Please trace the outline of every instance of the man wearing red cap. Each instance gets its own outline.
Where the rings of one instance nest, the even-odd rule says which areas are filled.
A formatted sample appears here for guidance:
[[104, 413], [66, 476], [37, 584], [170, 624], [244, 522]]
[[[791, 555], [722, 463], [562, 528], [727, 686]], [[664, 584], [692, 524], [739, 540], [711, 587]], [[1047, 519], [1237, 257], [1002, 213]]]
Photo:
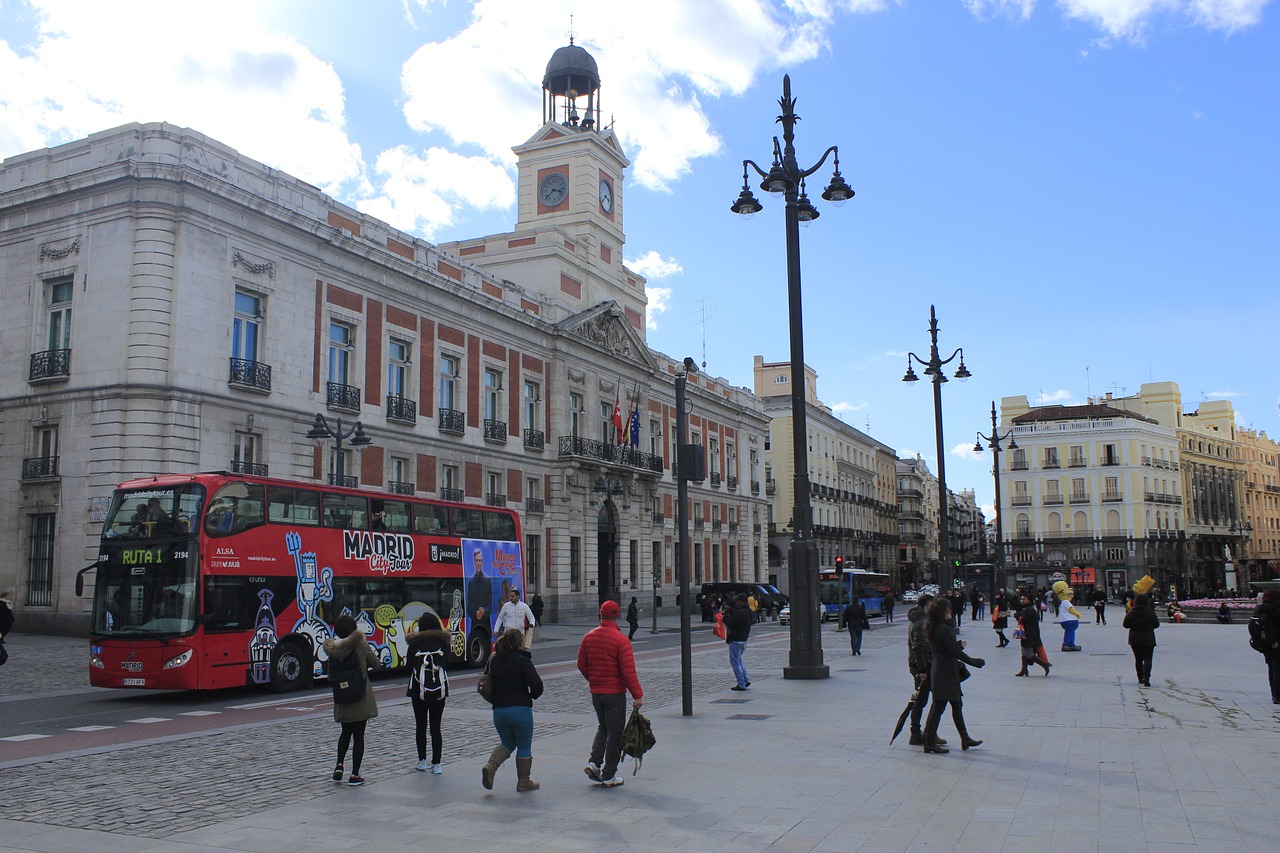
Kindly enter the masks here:
[[624, 782], [616, 773], [621, 754], [621, 738], [626, 720], [626, 692], [630, 692], [636, 708], [641, 708], [643, 693], [636, 671], [631, 644], [616, 624], [621, 611], [617, 602], [607, 599], [600, 607], [600, 624], [584, 636], [578, 655], [578, 669], [588, 681], [598, 725], [585, 773], [590, 779], [607, 787], [621, 786]]

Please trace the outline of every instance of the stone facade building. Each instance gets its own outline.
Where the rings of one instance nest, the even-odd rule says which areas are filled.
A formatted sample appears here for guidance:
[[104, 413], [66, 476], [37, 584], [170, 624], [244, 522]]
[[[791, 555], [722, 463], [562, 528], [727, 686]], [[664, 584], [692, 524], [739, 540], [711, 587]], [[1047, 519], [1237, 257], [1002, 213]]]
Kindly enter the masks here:
[[[644, 279], [623, 264], [625, 160], [616, 135], [591, 113], [599, 77], [570, 93], [563, 74], [595, 61], [573, 45], [556, 52], [546, 74], [546, 122], [516, 151], [519, 161], [518, 216], [514, 231], [437, 247], [189, 129], [162, 124], [128, 125], [64, 145], [7, 159], [0, 168], [0, 265], [6, 296], [0, 315], [5, 362], [23, 366], [0, 381], [0, 466], [21, 477], [0, 499], [6, 550], [0, 558], [0, 589], [11, 589], [25, 629], [82, 633], [90, 597], [73, 594], [74, 573], [95, 559], [103, 514], [117, 482], [154, 473], [229, 469], [299, 480], [333, 480], [338, 467], [333, 446], [317, 446], [305, 436], [317, 413], [361, 424], [373, 443], [359, 453], [343, 448], [344, 481], [362, 488], [516, 507], [524, 525], [525, 585], [543, 594], [549, 618], [590, 615], [605, 597], [662, 596], [666, 609], [675, 606], [674, 376], [680, 362], [646, 346]], [[765, 579], [768, 505], [760, 489], [768, 421], [752, 392], [700, 373], [690, 378], [691, 422], [708, 449], [709, 480], [690, 487], [701, 572], [707, 579]], [[614, 408], [639, 415], [638, 447], [616, 440]], [[587, 98], [589, 121], [577, 119], [577, 97]]]

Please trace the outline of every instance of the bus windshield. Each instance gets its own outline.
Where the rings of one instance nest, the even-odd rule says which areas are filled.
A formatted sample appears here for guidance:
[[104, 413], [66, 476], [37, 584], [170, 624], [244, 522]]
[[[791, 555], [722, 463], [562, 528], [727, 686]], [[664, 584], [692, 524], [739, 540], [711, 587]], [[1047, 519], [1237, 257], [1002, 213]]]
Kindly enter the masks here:
[[173, 637], [192, 633], [197, 626], [196, 564], [193, 523], [199, 521], [205, 494], [204, 487], [190, 483], [169, 487], [155, 487], [117, 492], [105, 522], [99, 557], [92, 631], [96, 636]]

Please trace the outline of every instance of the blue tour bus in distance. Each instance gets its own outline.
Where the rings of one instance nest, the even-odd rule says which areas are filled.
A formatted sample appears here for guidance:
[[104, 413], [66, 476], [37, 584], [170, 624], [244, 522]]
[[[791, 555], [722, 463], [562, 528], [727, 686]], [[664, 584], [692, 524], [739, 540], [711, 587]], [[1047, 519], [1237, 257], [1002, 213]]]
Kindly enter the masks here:
[[837, 619], [856, 593], [870, 617], [883, 614], [885, 598], [892, 595], [892, 584], [890, 575], [858, 568], [828, 569], [819, 569], [819, 598], [823, 620]]

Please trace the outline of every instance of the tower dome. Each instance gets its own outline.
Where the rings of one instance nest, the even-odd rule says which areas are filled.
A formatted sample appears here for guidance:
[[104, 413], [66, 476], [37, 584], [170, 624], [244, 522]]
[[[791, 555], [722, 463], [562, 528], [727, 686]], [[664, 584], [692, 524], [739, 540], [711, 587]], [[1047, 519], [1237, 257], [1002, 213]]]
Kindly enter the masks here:
[[[547, 64], [543, 80], [544, 100], [544, 121], [560, 121], [564, 126], [587, 130], [598, 129], [600, 120], [599, 91], [601, 83], [596, 61], [585, 49], [574, 44], [571, 36], [570, 44], [556, 50]], [[577, 107], [577, 100], [584, 95], [587, 99], [585, 114], [580, 118]]]

